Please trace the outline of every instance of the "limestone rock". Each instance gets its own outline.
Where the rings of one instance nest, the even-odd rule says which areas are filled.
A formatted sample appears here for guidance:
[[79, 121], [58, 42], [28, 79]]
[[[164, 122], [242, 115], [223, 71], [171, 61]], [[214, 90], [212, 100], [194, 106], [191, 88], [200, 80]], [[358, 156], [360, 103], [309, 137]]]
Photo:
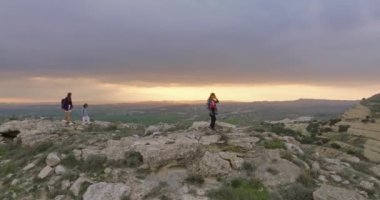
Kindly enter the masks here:
[[50, 175], [53, 171], [53, 168], [49, 166], [46, 166], [46, 167], [42, 169], [38, 175], [39, 180], [40, 179], [43, 179]]
[[49, 153], [46, 159], [46, 161], [45, 161], [48, 166], [53, 167], [57, 165], [61, 162], [61, 160], [57, 153], [55, 152], [51, 152], [53, 153]]
[[151, 135], [156, 132], [165, 132], [172, 128], [175, 128], [173, 127], [175, 126], [164, 123], [160, 123], [162, 124], [152, 125], [145, 129], [145, 135]]
[[219, 154], [218, 153], [214, 153], [206, 152], [202, 158], [199, 163], [198, 174], [199, 174], [205, 177], [216, 176], [225, 175], [229, 173], [232, 170], [229, 162], [221, 158]]
[[35, 167], [36, 166], [35, 163], [31, 163], [29, 164], [22, 169], [23, 171], [27, 171]]
[[366, 198], [365, 198], [353, 190], [346, 189], [332, 186], [324, 184], [317, 190], [313, 193], [313, 196], [314, 200], [366, 200]]
[[237, 157], [239, 156], [235, 153], [224, 152], [220, 152], [219, 154], [222, 159], [229, 161], [233, 169], [241, 169], [242, 165], [243, 167], [244, 159]]
[[120, 183], [108, 183], [100, 182], [102, 183], [97, 183], [90, 186], [88, 188], [83, 197], [83, 200], [98, 200], [115, 199], [120, 199], [125, 196], [129, 196], [131, 189], [127, 185]]
[[55, 174], [60, 175], [62, 175], [66, 173], [66, 168], [64, 166], [60, 165], [59, 165], [55, 167]]

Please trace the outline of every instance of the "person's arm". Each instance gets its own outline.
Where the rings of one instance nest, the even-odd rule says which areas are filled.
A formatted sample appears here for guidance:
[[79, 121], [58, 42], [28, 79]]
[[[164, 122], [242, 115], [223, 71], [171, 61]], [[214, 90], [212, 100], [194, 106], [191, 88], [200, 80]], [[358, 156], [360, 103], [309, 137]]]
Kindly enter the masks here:
[[71, 99], [69, 103], [70, 107], [70, 110], [74, 109], [73, 108], [73, 104]]

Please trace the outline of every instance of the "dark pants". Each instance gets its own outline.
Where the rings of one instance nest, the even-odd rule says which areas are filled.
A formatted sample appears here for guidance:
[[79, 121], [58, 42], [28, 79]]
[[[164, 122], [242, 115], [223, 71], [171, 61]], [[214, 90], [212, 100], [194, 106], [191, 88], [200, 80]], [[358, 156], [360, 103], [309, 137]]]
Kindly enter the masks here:
[[209, 115], [210, 115], [211, 119], [210, 128], [215, 129], [216, 115], [215, 111], [211, 111]]

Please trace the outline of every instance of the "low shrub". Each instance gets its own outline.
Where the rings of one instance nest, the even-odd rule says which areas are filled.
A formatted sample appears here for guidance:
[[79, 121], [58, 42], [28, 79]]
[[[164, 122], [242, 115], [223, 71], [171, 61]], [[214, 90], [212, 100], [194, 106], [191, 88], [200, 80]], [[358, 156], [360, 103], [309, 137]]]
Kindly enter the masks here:
[[285, 146], [284, 142], [278, 139], [274, 139], [272, 140], [268, 140], [264, 142], [264, 147], [268, 149], [284, 149], [285, 147]]
[[250, 180], [242, 179], [238, 178], [240, 179], [235, 179], [230, 182], [225, 184], [220, 188], [216, 190], [213, 190], [209, 192], [208, 193], [209, 198], [215, 200], [267, 200], [269, 195], [267, 190], [263, 184], [258, 180]]

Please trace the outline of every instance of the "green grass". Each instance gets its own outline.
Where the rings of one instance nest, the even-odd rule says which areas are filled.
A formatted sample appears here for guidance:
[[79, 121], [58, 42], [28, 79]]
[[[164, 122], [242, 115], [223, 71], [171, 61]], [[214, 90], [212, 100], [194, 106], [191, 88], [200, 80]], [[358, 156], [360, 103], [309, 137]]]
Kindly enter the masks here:
[[208, 197], [213, 200], [267, 200], [269, 196], [267, 189], [265, 187], [260, 181], [256, 180], [250, 180], [242, 179], [238, 178], [240, 179], [235, 179], [216, 190], [213, 190], [208, 193]]
[[268, 149], [284, 149], [285, 147], [285, 146], [284, 142], [278, 139], [274, 139], [272, 140], [268, 140], [264, 142], [264, 147]]
[[297, 182], [292, 184], [284, 186], [280, 186], [278, 190], [278, 195], [281, 196], [276, 198], [272, 198], [270, 199], [287, 200], [313, 200], [313, 193], [315, 190], [314, 188], [310, 187], [308, 187], [300, 183]]

